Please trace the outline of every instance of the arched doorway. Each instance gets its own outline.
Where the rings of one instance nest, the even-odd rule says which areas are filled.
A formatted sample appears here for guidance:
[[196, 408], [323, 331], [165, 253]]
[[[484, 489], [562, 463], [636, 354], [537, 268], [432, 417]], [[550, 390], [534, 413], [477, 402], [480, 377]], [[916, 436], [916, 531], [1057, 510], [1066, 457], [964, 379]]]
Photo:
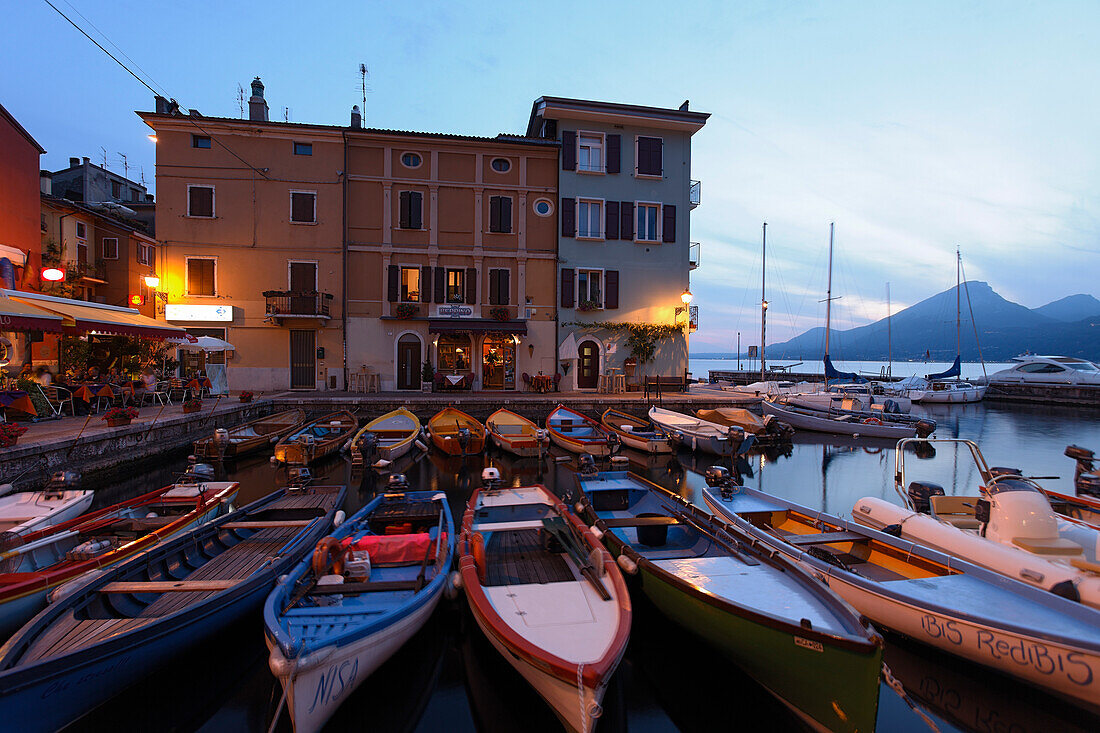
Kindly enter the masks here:
[[406, 390], [415, 389], [420, 389], [421, 383], [421, 341], [416, 335], [407, 333], [400, 336], [397, 345], [397, 388]]
[[578, 361], [577, 386], [581, 389], [595, 389], [598, 385], [600, 354], [600, 345], [592, 339], [587, 339], [578, 344]]

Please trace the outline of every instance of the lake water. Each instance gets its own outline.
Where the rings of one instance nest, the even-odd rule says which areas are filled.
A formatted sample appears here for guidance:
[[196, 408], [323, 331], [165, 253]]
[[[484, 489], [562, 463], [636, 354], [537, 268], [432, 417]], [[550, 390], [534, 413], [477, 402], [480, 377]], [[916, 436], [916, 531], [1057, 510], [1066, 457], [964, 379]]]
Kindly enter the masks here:
[[[433, 731], [560, 731], [552, 712], [484, 638], [460, 598], [443, 604], [425, 629], [350, 696], [326, 730]], [[639, 593], [632, 594], [636, 616], [630, 646], [608, 692], [598, 731], [650, 731], [799, 730], [798, 724], [766, 691], [689, 633], [664, 619]], [[261, 623], [258, 616], [197, 647], [75, 725], [78, 730], [266, 730], [281, 691], [269, 671]], [[1100, 731], [1100, 721], [1030, 687], [909, 641], [887, 635], [886, 662], [943, 731]], [[1061, 454], [1070, 442], [1100, 450], [1100, 410], [982, 404], [913, 409], [939, 421], [938, 437], [966, 437], [978, 442], [991, 465], [1011, 465], [1037, 476], [1058, 476], [1042, 482], [1051, 489], [1072, 494], [1073, 462]], [[798, 439], [788, 451], [752, 455], [746, 484], [846, 517], [856, 499], [869, 494], [900, 503], [893, 489], [894, 452], [891, 446], [809, 435]], [[458, 517], [484, 465], [493, 464], [514, 484], [544, 483], [566, 497], [575, 489], [571, 464], [510, 458], [495, 453], [462, 461], [432, 453], [401, 464], [413, 487], [445, 491]], [[628, 452], [633, 470], [701, 504], [702, 471], [716, 459], [684, 453], [657, 460]], [[976, 491], [976, 477], [968, 453], [941, 446], [933, 459], [907, 455], [907, 477], [935, 480], [953, 494]], [[385, 478], [372, 470], [356, 475], [342, 458], [315, 467], [320, 481], [349, 483], [348, 515], [384, 486]], [[230, 468], [229, 475], [242, 483], [240, 503], [262, 497], [285, 476], [260, 456]], [[878, 731], [929, 731], [926, 725], [891, 689], [881, 687]], [[110, 503], [167, 482], [185, 463], [181, 456], [161, 469], [97, 492], [97, 504]], [[284, 714], [276, 729], [291, 730]]]
[[[952, 366], [952, 362], [897, 361], [890, 363], [879, 361], [834, 361], [833, 365], [840, 371], [846, 371], [873, 377], [883, 374], [883, 370], [888, 368], [894, 377], [899, 378], [916, 375], [923, 376], [944, 371]], [[734, 371], [738, 369], [738, 360], [734, 358], [689, 358], [689, 370], [694, 378], [707, 379], [709, 370]], [[796, 373], [823, 374], [823, 365], [820, 359], [800, 363], [796, 360], [774, 360], [769, 359], [767, 363], [769, 370], [794, 365], [792, 371]], [[982, 363], [962, 363], [962, 375], [964, 379], [977, 379], [983, 376]], [[985, 363], [985, 374], [992, 374], [997, 371], [1009, 368], [1013, 363]], [[746, 370], [759, 370], [759, 360], [749, 360], [742, 357], [739, 368]]]

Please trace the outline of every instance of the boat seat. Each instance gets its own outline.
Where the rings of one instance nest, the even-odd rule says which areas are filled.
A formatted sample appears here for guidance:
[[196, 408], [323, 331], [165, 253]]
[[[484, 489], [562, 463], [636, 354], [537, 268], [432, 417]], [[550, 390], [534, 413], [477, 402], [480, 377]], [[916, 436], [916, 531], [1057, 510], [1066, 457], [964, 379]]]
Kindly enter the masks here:
[[975, 530], [980, 528], [981, 524], [975, 517], [975, 507], [977, 499], [973, 497], [957, 496], [943, 496], [938, 495], [930, 497], [931, 511], [933, 516], [958, 528], [966, 530]]
[[1035, 554], [1048, 555], [1076, 555], [1083, 554], [1083, 547], [1067, 539], [1061, 538], [1036, 538], [1014, 537], [1012, 541], [1015, 545]]
[[826, 544], [844, 542], [852, 542], [867, 541], [867, 537], [859, 533], [842, 531], [818, 533], [800, 535], [789, 535], [783, 538], [785, 541], [795, 546]]
[[515, 436], [525, 435], [525, 430], [523, 425], [502, 424], [492, 423], [491, 428], [496, 432], [502, 435]]
[[317, 586], [309, 591], [309, 595], [317, 595], [354, 594], [374, 592], [415, 591], [423, 587], [427, 581], [409, 580], [411, 581], [385, 581], [344, 583], [331, 585]]
[[680, 520], [674, 517], [666, 516], [661, 516], [657, 517], [636, 517], [606, 518], [601, 521], [609, 528], [676, 525], [681, 524]]

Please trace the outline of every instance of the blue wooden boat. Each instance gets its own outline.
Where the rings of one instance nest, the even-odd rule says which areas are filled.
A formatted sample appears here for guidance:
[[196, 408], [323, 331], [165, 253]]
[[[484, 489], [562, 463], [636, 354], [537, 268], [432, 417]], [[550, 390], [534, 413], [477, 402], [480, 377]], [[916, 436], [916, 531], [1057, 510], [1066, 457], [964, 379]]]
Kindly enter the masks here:
[[331, 527], [347, 490], [342, 486], [312, 486], [293, 489], [283, 489], [116, 566], [89, 581], [38, 614], [0, 648], [0, 719], [6, 729], [27, 733], [53, 731], [65, 726], [224, 626], [258, 609], [280, 575], [289, 572]]
[[319, 731], [347, 697], [426, 623], [443, 592], [455, 551], [454, 522], [443, 492], [414, 491], [379, 495], [317, 545], [313, 555], [302, 560], [269, 594], [263, 609], [270, 668], [281, 683], [295, 732]]

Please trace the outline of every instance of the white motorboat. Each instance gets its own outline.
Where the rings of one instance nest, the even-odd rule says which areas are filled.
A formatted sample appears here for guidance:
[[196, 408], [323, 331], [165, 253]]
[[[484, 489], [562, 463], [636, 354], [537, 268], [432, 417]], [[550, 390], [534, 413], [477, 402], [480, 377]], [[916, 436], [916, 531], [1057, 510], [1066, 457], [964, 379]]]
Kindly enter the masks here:
[[11, 484], [0, 485], [0, 533], [9, 532], [21, 535], [37, 531], [78, 517], [90, 507], [94, 495], [93, 491], [70, 488], [75, 480], [75, 474], [59, 472], [53, 476], [45, 489], [36, 491], [13, 492]]
[[895, 455], [898, 492], [908, 504], [904, 508], [875, 497], [865, 497], [856, 502], [852, 514], [857, 522], [876, 529], [888, 528], [900, 538], [919, 543], [1037, 587], [1096, 608], [1100, 608], [1100, 565], [1096, 561], [1097, 531], [1085, 524], [1063, 520], [1062, 527], [1045, 494], [1033, 481], [1014, 473], [1000, 474], [990, 470], [976, 445], [971, 440], [941, 439], [931, 443], [958, 442], [969, 448], [984, 482], [978, 497], [946, 496], [942, 488], [934, 484], [917, 481], [910, 483], [904, 495], [900, 488], [905, 486], [904, 447], [913, 440], [900, 440]]
[[702, 451], [720, 456], [729, 456], [741, 451], [746, 438], [744, 430], [721, 425], [696, 417], [653, 406], [648, 413], [650, 420], [669, 434], [673, 441], [693, 451]]
[[1074, 357], [1043, 355], [1021, 355], [1012, 359], [1016, 364], [1010, 368], [999, 371], [989, 376], [989, 384], [1020, 384], [1100, 386], [1100, 367], [1090, 361]]
[[974, 385], [968, 382], [941, 380], [922, 380], [925, 384], [908, 389], [907, 393], [911, 402], [924, 403], [949, 403], [953, 404], [979, 402], [984, 398], [988, 386], [982, 385]]
[[894, 440], [916, 436], [920, 428], [922, 422], [931, 429], [935, 429], [935, 424], [928, 421], [909, 421], [902, 423], [887, 422], [889, 416], [855, 412], [827, 412], [784, 404], [771, 401], [766, 401], [761, 404], [764, 415], [772, 415], [799, 430], [863, 437], [888, 438]]

